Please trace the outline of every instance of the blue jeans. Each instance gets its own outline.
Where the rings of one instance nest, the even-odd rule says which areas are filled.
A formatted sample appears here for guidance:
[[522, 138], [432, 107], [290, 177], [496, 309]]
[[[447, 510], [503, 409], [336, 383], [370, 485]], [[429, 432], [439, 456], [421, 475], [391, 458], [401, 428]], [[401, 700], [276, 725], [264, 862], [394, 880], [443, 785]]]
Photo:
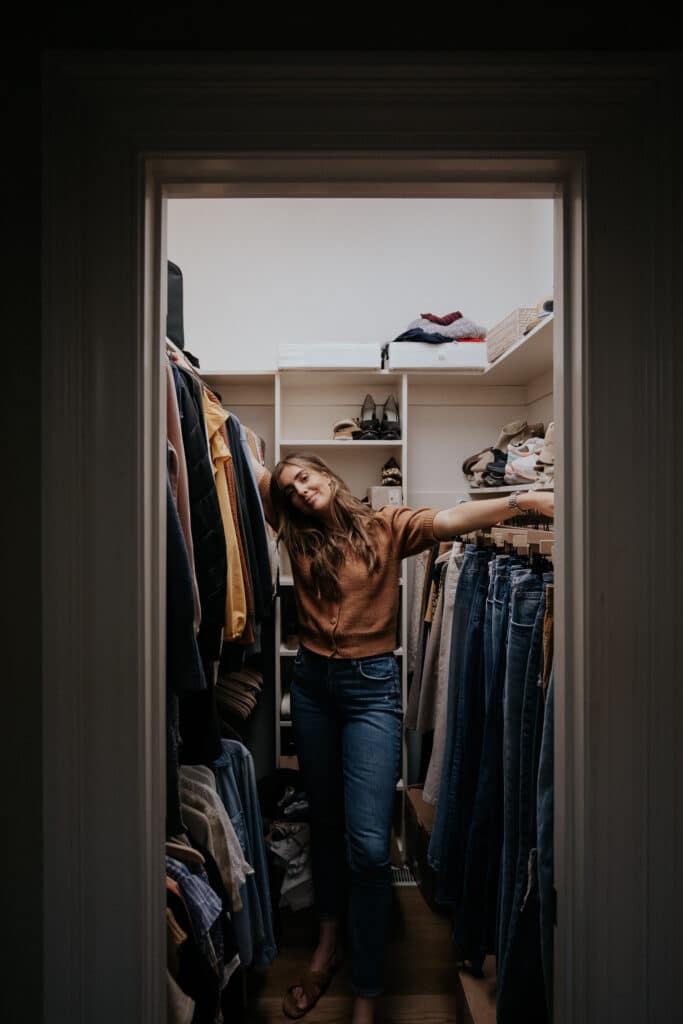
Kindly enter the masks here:
[[257, 789], [253, 757], [247, 747], [235, 740], [221, 739], [222, 754], [213, 764], [218, 790], [238, 838], [246, 859], [254, 869], [254, 874], [248, 876], [240, 892], [243, 909], [232, 914], [235, 936], [241, 960], [244, 965], [268, 966], [278, 953], [274, 937], [267, 856]]
[[542, 593], [542, 578], [530, 570], [512, 568], [511, 573], [510, 611], [507, 638], [507, 657], [503, 703], [503, 841], [499, 885], [499, 922], [497, 960], [501, 966], [505, 953], [515, 888], [519, 842], [519, 790], [522, 713], [527, 667], [533, 632]]
[[498, 1020], [502, 1023], [518, 1021], [520, 1013], [530, 1021], [545, 1021], [546, 1013], [540, 942], [540, 913], [538, 901], [536, 833], [536, 798], [539, 760], [543, 723], [542, 668], [543, 624], [545, 609], [544, 589], [552, 580], [552, 573], [544, 573], [542, 582], [543, 588], [532, 632], [525, 676], [521, 715], [518, 790], [519, 822], [517, 856], [514, 890], [505, 948], [501, 950], [498, 978]]
[[348, 933], [351, 956], [351, 986], [357, 995], [371, 997], [381, 993], [384, 959], [392, 904], [390, 841], [396, 786], [400, 774], [402, 719], [400, 671], [393, 653], [353, 659], [332, 659], [300, 648], [295, 659], [291, 695], [292, 722], [299, 763], [311, 810], [311, 855], [316, 908], [321, 919], [342, 919], [348, 909]]
[[468, 544], [458, 580], [453, 621], [453, 636], [449, 674], [447, 717], [448, 721], [441, 784], [428, 856], [437, 873], [436, 898], [441, 904], [457, 906], [461, 900], [467, 838], [476, 788], [482, 737], [484, 710], [484, 677], [483, 634], [488, 588], [488, 563], [492, 552]]
[[553, 937], [554, 919], [553, 878], [554, 781], [554, 670], [551, 669], [545, 707], [538, 776], [537, 799], [537, 865], [540, 909], [541, 951], [546, 997], [548, 1020], [552, 1021], [553, 991]]
[[506, 634], [510, 588], [510, 571], [520, 563], [506, 555], [499, 555], [494, 559], [488, 594], [484, 637], [489, 646], [486, 679], [486, 704], [484, 730], [476, 796], [468, 840], [462, 900], [453, 932], [458, 959], [470, 961], [473, 973], [480, 974], [486, 954], [494, 951], [498, 904], [498, 885], [502, 836], [502, 770], [503, 686], [506, 662]]

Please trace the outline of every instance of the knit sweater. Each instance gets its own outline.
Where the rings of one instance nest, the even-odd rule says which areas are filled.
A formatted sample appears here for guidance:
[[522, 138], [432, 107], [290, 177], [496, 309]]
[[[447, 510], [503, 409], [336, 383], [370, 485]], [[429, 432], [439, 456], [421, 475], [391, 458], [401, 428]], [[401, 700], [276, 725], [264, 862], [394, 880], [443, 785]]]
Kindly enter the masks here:
[[[399, 604], [399, 583], [402, 559], [428, 548], [434, 543], [433, 520], [439, 509], [386, 506], [376, 510], [376, 515], [388, 525], [388, 530], [378, 530], [376, 544], [380, 567], [371, 575], [365, 562], [350, 554], [345, 558], [339, 571], [340, 599], [335, 601], [317, 595], [312, 583], [309, 558], [296, 558], [290, 553], [301, 644], [315, 653], [334, 658], [359, 658], [393, 651], [397, 643], [397, 624]], [[266, 472], [258, 483], [267, 521], [276, 529], [270, 498], [270, 474]]]

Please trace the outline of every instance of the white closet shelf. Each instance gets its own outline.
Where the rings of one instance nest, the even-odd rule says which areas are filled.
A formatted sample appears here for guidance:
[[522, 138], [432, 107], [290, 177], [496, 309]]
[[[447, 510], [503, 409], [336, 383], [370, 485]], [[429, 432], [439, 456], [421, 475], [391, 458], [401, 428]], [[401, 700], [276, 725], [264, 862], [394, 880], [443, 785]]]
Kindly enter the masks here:
[[553, 324], [554, 316], [553, 313], [526, 335], [522, 337], [486, 368], [482, 376], [482, 383], [488, 385], [523, 385], [553, 368]]
[[291, 720], [287, 719], [280, 719], [280, 727], [283, 728], [291, 728], [292, 724]]
[[353, 441], [298, 439], [280, 440], [280, 447], [301, 446], [314, 447], [337, 448], [347, 450], [365, 448], [399, 448], [403, 445], [401, 440], [379, 440]]
[[238, 382], [242, 380], [251, 383], [265, 383], [272, 384], [275, 376], [275, 372], [258, 370], [250, 371], [240, 371], [213, 369], [205, 370], [200, 368], [198, 372], [200, 373], [202, 377], [213, 381], [220, 380], [224, 380], [232, 382]]

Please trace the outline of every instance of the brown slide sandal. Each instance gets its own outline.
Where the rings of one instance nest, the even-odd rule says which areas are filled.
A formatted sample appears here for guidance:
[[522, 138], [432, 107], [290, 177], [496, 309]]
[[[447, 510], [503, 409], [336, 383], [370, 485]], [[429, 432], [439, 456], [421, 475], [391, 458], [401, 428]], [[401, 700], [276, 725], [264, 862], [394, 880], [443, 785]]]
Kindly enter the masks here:
[[[329, 986], [333, 976], [341, 964], [343, 959], [342, 954], [335, 954], [327, 970], [313, 971], [309, 968], [305, 969], [301, 976], [288, 988], [283, 1001], [282, 1008], [285, 1015], [291, 1019], [300, 1019], [313, 1008]], [[302, 989], [306, 1004], [303, 1008], [299, 1007], [293, 992], [298, 986]]]

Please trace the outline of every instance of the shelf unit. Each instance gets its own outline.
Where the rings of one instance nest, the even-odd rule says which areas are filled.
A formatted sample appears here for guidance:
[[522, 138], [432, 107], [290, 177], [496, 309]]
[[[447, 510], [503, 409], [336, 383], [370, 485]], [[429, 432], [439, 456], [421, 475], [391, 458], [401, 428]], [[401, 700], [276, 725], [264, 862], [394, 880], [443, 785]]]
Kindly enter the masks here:
[[[310, 370], [282, 369], [275, 376], [274, 385], [275, 411], [274, 462], [293, 451], [317, 451], [324, 459], [328, 450], [334, 458], [334, 467], [358, 498], [366, 497], [367, 487], [381, 484], [381, 467], [392, 455], [401, 466], [404, 503], [408, 485], [407, 437], [408, 433], [408, 381], [406, 373], [393, 373], [381, 370]], [[401, 440], [336, 440], [329, 438], [334, 422], [345, 417], [359, 416], [364, 397], [369, 393], [380, 407], [392, 393], [397, 397], [401, 427]], [[276, 747], [276, 763], [281, 764], [291, 754], [292, 746], [283, 751], [283, 740], [288, 741], [291, 721], [280, 718], [282, 698], [289, 683], [289, 666], [296, 651], [283, 646], [283, 591], [293, 586], [291, 570], [285, 557], [281, 562], [276, 614], [276, 637], [280, 639], [279, 655], [276, 659], [275, 727]], [[407, 702], [407, 663], [403, 653], [403, 645], [407, 632], [407, 601], [402, 596], [399, 623], [400, 644], [395, 650], [400, 665], [403, 704]], [[404, 738], [402, 756], [400, 793], [407, 774], [407, 746]], [[403, 849], [403, 809], [401, 805], [401, 831], [399, 842]], [[401, 587], [406, 576], [405, 566], [400, 582]]]
[[[287, 369], [264, 371], [199, 370], [208, 383], [220, 393], [224, 405], [266, 440], [266, 460], [269, 467], [290, 451], [310, 450], [326, 456], [358, 497], [364, 497], [367, 487], [381, 482], [380, 467], [393, 454], [402, 468], [404, 503], [413, 506], [446, 507], [462, 497], [480, 499], [519, 490], [520, 486], [468, 490], [461, 471], [462, 457], [485, 446], [503, 422], [524, 415], [537, 420], [538, 402], [552, 402], [553, 320], [551, 316], [484, 369], [434, 367], [402, 370], [381, 369]], [[344, 417], [358, 416], [365, 394], [369, 392], [380, 406], [392, 392], [399, 401], [402, 439], [398, 441], [334, 440], [331, 436], [333, 423]], [[284, 592], [292, 590], [293, 580], [287, 558], [281, 556], [275, 610], [276, 641], [274, 725], [276, 765], [292, 767], [295, 763], [282, 741], [291, 729], [291, 721], [280, 717], [281, 702], [296, 651], [284, 647], [282, 608]], [[399, 628], [401, 646], [397, 649], [401, 670], [403, 702], [407, 703], [408, 663], [404, 655], [413, 568], [404, 563], [401, 581], [402, 592]], [[404, 737], [400, 792], [408, 778], [407, 744]], [[430, 438], [428, 445], [416, 439], [422, 435]]]

